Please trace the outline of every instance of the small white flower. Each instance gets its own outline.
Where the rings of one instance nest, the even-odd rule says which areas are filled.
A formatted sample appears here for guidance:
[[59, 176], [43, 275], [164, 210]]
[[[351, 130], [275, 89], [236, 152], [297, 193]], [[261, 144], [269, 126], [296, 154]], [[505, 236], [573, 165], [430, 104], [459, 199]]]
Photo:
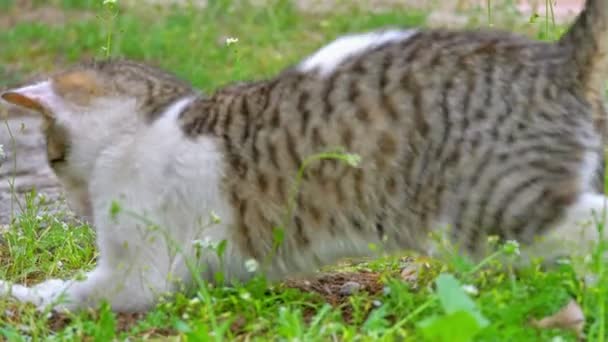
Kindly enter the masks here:
[[361, 158], [359, 155], [355, 154], [346, 154], [344, 159], [347, 164], [353, 167], [357, 167], [360, 163], [361, 162]]
[[200, 299], [197, 297], [195, 297], [188, 302], [192, 305], [194, 305], [200, 303]]
[[251, 273], [255, 272], [258, 268], [259, 267], [259, 263], [254, 259], [248, 259], [245, 263], [245, 267], [247, 271]]
[[[41, 193], [38, 193], [36, 197], [37, 197], [37, 199], [41, 202], [46, 202], [47, 198], [45, 194]], [[2, 159], [1, 155], [1, 151], [0, 152], [0, 159]], [[0, 144], [0, 149], [1, 149], [1, 145]]]
[[62, 261], [58, 261], [57, 264], [57, 266], [60, 270], [63, 266], [63, 265]]
[[513, 240], [509, 240], [507, 241], [506, 241], [503, 247], [503, 252], [508, 255], [520, 255], [519, 243], [517, 241]]
[[473, 285], [463, 285], [462, 288], [467, 294], [474, 296], [478, 295], [479, 292], [477, 288]]
[[69, 229], [69, 225], [68, 227], [67, 223], [63, 222], [62, 223], [61, 225], [62, 229], [67, 230]]
[[229, 46], [233, 44], [235, 44], [240, 40], [237, 38], [233, 37], [230, 37], [226, 38], [225, 42], [227, 46]]
[[251, 299], [251, 295], [250, 293], [245, 291], [245, 292], [240, 293], [240, 298], [247, 301]]
[[212, 249], [216, 247], [216, 243], [212, 241], [210, 237], [206, 236], [203, 240], [193, 240], [192, 243], [195, 247], [207, 249]]
[[38, 215], [34, 218], [38, 221], [42, 221], [44, 219], [39, 215]]
[[493, 245], [494, 245], [499, 241], [499, 237], [496, 235], [489, 235], [487, 239], [488, 244]]
[[221, 223], [221, 219], [216, 213], [212, 211], [210, 215], [211, 217], [211, 221], [213, 224], [217, 224]]
[[591, 254], [588, 254], [584, 256], [583, 262], [586, 264], [591, 264], [593, 260], [593, 258]]
[[379, 307], [382, 306], [382, 302], [379, 300], [373, 300], [372, 303], [375, 307]]
[[103, 5], [112, 4], [116, 4], [117, 2], [117, 0], [104, 0], [103, 3]]

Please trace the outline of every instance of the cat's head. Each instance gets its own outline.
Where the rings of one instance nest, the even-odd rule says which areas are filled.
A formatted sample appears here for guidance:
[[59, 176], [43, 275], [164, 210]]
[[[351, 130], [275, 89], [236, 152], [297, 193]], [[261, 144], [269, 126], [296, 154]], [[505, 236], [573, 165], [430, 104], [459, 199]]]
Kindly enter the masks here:
[[147, 121], [153, 120], [155, 113], [182, 96], [192, 93], [192, 88], [171, 75], [151, 67], [130, 61], [105, 61], [80, 65], [54, 75], [43, 81], [10, 90], [0, 93], [0, 98], [13, 105], [38, 113], [43, 119], [43, 131], [46, 142], [46, 149], [48, 162], [65, 189], [69, 204], [76, 213], [85, 217], [91, 217], [88, 189], [89, 180], [95, 163], [101, 152], [119, 136], [126, 134], [135, 134], [136, 128]]

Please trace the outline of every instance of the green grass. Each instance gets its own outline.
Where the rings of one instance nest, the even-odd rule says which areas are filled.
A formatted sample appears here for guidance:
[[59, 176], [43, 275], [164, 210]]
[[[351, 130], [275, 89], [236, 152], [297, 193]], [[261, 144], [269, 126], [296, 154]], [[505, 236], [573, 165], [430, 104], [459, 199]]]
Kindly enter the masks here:
[[[346, 276], [367, 285], [365, 289], [349, 296], [336, 295], [342, 281], [339, 277], [325, 279], [323, 284], [333, 290], [332, 294], [312, 291], [304, 282], [269, 284], [262, 279], [231, 287], [202, 285], [195, 297], [178, 296], [143, 315], [115, 315], [104, 306], [98, 310], [67, 316], [38, 313], [31, 306], [0, 300], [0, 337], [10, 340], [75, 340], [149, 339], [167, 336], [190, 340], [288, 340], [311, 341], [338, 340], [350, 341], [393, 340], [418, 341], [437, 332], [452, 331], [446, 340], [468, 340], [467, 333], [476, 333], [475, 341], [574, 341], [574, 333], [556, 329], [535, 329], [528, 323], [531, 318], [540, 318], [555, 312], [573, 298], [582, 306], [586, 317], [585, 333], [593, 342], [606, 339], [607, 274], [599, 257], [603, 247], [598, 245], [598, 250], [582, 269], [600, 278], [596, 285], [584, 285], [569, 263], [547, 272], [535, 263], [515, 274], [504, 271], [497, 258], [489, 259], [481, 268], [467, 263], [457, 256], [443, 263], [420, 259], [421, 273], [414, 285], [402, 280], [400, 273], [405, 261], [394, 256], [358, 264], [344, 264], [327, 269], [333, 272], [345, 272]], [[290, 2], [277, 0], [274, 5], [261, 8], [243, 4], [236, 6], [229, 1], [214, 1], [210, 9], [144, 6], [122, 7], [117, 11], [101, 5], [101, 1], [52, 1], [52, 8], [66, 12], [71, 19], [64, 23], [39, 21], [19, 24], [0, 30], [0, 88], [39, 73], [86, 58], [110, 55], [146, 60], [171, 70], [207, 92], [229, 82], [262, 78], [276, 73], [342, 33], [362, 31], [383, 26], [424, 26], [425, 14], [408, 9], [373, 12], [354, 8], [329, 14], [300, 14]], [[95, 260], [94, 231], [86, 225], [64, 222], [64, 214], [47, 212], [45, 199], [33, 192], [22, 205], [25, 209], [0, 237], [0, 279], [32, 284], [51, 277], [68, 278], [93, 267]], [[508, 27], [542, 39], [555, 39], [563, 28], [545, 25], [545, 17], [529, 21], [504, 21], [516, 23]], [[13, 1], [0, 0], [0, 25], [3, 16], [20, 15]], [[474, 285], [480, 294], [468, 296], [460, 288], [461, 284]], [[490, 13], [497, 27], [502, 9], [496, 8]], [[228, 47], [224, 42], [226, 37], [237, 37], [239, 42]], [[472, 23], [475, 27], [488, 22], [483, 14]], [[39, 1], [37, 10], [50, 8], [47, 2]], [[506, 254], [497, 246], [497, 257]]]

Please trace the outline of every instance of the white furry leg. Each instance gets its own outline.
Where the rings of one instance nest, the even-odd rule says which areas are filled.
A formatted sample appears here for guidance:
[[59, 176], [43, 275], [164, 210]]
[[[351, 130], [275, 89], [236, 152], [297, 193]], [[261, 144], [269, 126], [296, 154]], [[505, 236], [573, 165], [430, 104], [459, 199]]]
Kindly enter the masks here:
[[598, 227], [599, 223], [605, 225], [607, 220], [608, 204], [608, 197], [601, 194], [593, 193], [583, 193], [576, 202], [567, 209], [564, 219], [560, 222], [545, 235], [532, 245], [523, 250], [526, 256], [537, 257], [543, 257], [548, 260], [553, 260], [556, 258], [564, 256], [584, 256], [588, 254], [592, 251], [595, 244], [599, 242], [600, 238]]
[[4, 281], [0, 281], [0, 297], [12, 297], [21, 302], [31, 303], [41, 310], [52, 304], [54, 306], [60, 304], [61, 298], [67, 287], [68, 283], [65, 281], [57, 279], [51, 279], [32, 287], [27, 287], [22, 285], [12, 284]]
[[123, 312], [134, 312], [147, 310], [155, 305], [157, 298], [168, 290], [168, 282], [164, 279], [160, 279], [159, 274], [151, 274], [142, 270], [118, 271], [105, 267], [99, 267], [87, 274], [85, 280], [71, 280], [65, 281], [56, 279], [48, 280], [32, 287], [28, 287], [21, 285], [13, 285], [6, 282], [0, 282], [0, 297], [12, 297], [22, 302], [34, 303], [40, 311], [49, 308], [59, 311], [69, 310], [73, 311], [85, 308], [97, 308], [103, 299], [108, 301], [114, 311]]

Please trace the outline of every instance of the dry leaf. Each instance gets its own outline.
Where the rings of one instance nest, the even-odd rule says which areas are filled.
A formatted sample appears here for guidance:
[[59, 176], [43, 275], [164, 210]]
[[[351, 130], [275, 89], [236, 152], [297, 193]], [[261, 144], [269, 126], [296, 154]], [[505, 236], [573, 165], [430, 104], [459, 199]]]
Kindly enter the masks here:
[[541, 329], [556, 328], [574, 331], [579, 339], [584, 339], [583, 329], [585, 321], [584, 313], [581, 308], [576, 302], [575, 300], [570, 300], [567, 305], [551, 316], [545, 317], [539, 320], [533, 319], [531, 320], [531, 324], [536, 327]]

